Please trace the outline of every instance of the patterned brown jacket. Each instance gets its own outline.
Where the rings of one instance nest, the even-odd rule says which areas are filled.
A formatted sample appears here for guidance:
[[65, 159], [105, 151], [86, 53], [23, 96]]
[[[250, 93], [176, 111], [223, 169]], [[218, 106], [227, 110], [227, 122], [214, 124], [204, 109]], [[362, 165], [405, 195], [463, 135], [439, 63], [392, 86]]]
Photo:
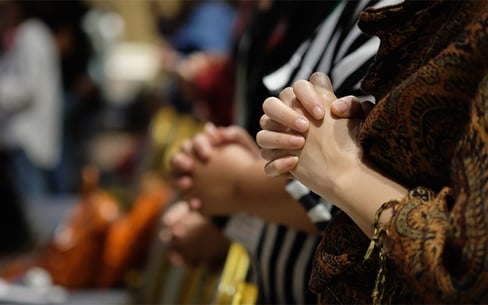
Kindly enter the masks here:
[[488, 303], [488, 1], [478, 0], [436, 1], [409, 1], [390, 7], [365, 10], [359, 19], [362, 30], [381, 39], [381, 44], [375, 61], [363, 83], [363, 88], [374, 95], [378, 102], [363, 124], [359, 137], [366, 156], [388, 175], [411, 189], [410, 196], [384, 203], [378, 214], [385, 208], [392, 207], [395, 212], [389, 224], [383, 226], [375, 225], [374, 250], [367, 260], [363, 258], [370, 241], [345, 214], [338, 214], [325, 231], [323, 239], [317, 250], [310, 288], [319, 293], [323, 304], [380, 303]]

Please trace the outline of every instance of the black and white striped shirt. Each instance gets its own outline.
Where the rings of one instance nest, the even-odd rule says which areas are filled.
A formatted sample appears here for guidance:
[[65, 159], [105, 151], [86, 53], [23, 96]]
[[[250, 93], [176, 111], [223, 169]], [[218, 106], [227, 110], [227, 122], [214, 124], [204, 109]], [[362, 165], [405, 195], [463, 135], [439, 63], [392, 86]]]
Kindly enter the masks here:
[[[360, 90], [361, 82], [373, 60], [379, 45], [379, 39], [362, 34], [361, 30], [357, 26], [357, 21], [359, 14], [365, 7], [374, 6], [382, 6], [398, 2], [391, 0], [362, 0], [358, 1], [342, 1], [311, 37], [302, 44], [286, 65], [265, 77], [263, 81], [270, 92], [277, 94], [287, 86], [300, 79], [308, 79], [313, 72], [320, 71], [328, 74], [332, 82], [336, 96], [354, 95], [360, 99], [373, 101], [373, 97], [365, 94]], [[287, 186], [287, 191], [296, 199], [300, 201], [306, 210], [311, 220], [322, 230], [330, 219], [333, 212], [333, 205], [323, 198], [309, 191], [306, 187], [296, 180], [291, 180]]]
[[[313, 35], [304, 41], [285, 65], [264, 77], [262, 81], [269, 91], [269, 95], [276, 95], [283, 89], [299, 79], [308, 79], [313, 72], [320, 71], [330, 75], [336, 96], [354, 95], [364, 99], [370, 99], [360, 91], [360, 83], [373, 59], [379, 45], [379, 40], [362, 34], [357, 25], [359, 14], [365, 7], [391, 4], [393, 0], [373, 0], [347, 1], [340, 1], [329, 16], [322, 22]], [[251, 257], [253, 270], [259, 289], [259, 304], [317, 304], [317, 298], [308, 289], [308, 282], [314, 253], [321, 236], [303, 233], [281, 225], [263, 222], [257, 245], [248, 250]], [[321, 229], [332, 218], [332, 205], [307, 189], [296, 180], [292, 180], [286, 188], [293, 197], [301, 202], [314, 223]]]

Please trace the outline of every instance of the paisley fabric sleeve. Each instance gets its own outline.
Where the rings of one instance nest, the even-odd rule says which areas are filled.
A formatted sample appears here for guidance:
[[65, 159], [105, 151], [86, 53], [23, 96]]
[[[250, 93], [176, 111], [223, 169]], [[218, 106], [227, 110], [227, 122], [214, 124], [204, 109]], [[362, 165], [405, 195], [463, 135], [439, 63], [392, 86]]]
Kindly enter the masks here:
[[[410, 291], [415, 291], [423, 301], [449, 303], [488, 303], [488, 297], [488, 134], [488, 74], [481, 82], [471, 110], [471, 120], [454, 156], [452, 172], [452, 180], [453, 188], [444, 188], [438, 193], [419, 187], [413, 189], [408, 197], [401, 200], [386, 202], [380, 212], [385, 208], [392, 208], [393, 216], [390, 223], [384, 226], [376, 225], [376, 235], [377, 243], [387, 258], [391, 259], [401, 279], [405, 280]], [[384, 281], [388, 284], [388, 277]]]

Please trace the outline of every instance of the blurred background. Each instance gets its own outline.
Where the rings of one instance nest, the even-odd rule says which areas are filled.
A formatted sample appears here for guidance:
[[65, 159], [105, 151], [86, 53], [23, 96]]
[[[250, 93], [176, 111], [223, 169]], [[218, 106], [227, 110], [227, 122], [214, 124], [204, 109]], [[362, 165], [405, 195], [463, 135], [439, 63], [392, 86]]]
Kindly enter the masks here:
[[[232, 34], [239, 5], [236, 1], [175, 0], [42, 0], [38, 1], [0, 0], [0, 168], [1, 205], [0, 222], [0, 304], [131, 304], [196, 303], [195, 299], [182, 300], [178, 289], [190, 290], [187, 280], [178, 280], [186, 275], [181, 269], [172, 271], [171, 280], [162, 281], [165, 270], [164, 250], [157, 237], [161, 211], [175, 198], [164, 176], [169, 156], [182, 140], [200, 130], [204, 122], [210, 120], [220, 125], [230, 124], [231, 106], [195, 90], [194, 82], [211, 61], [213, 71], [223, 67], [232, 45]], [[202, 9], [209, 3], [219, 6], [218, 11]], [[182, 65], [182, 60], [194, 55], [192, 65]], [[224, 88], [225, 94], [231, 94], [231, 88]]]

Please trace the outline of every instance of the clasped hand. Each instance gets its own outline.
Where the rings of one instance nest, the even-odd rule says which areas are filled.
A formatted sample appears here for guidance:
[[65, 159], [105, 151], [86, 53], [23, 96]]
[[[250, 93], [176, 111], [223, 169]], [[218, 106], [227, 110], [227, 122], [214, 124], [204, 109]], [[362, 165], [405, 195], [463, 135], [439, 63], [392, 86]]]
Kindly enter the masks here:
[[366, 104], [360, 103], [353, 95], [337, 99], [334, 93], [329, 79], [324, 73], [314, 73], [309, 81], [301, 80], [281, 92], [279, 98], [271, 97], [265, 100], [263, 104], [264, 114], [260, 121], [262, 129], [256, 136], [258, 145], [262, 148], [261, 154], [268, 162], [265, 167], [266, 173], [271, 176], [290, 174], [320, 195], [333, 201], [339, 200], [338, 185], [345, 173], [350, 173], [361, 159], [362, 151], [357, 139], [360, 120], [366, 113]]
[[236, 200], [235, 191], [239, 172], [244, 171], [249, 164], [259, 157], [259, 149], [252, 138], [241, 128], [234, 126], [217, 128], [209, 123], [204, 130], [182, 144], [179, 151], [170, 160], [170, 179], [174, 188], [178, 191], [181, 198], [189, 201], [191, 207], [208, 216], [232, 213], [238, 207], [232, 203]]

